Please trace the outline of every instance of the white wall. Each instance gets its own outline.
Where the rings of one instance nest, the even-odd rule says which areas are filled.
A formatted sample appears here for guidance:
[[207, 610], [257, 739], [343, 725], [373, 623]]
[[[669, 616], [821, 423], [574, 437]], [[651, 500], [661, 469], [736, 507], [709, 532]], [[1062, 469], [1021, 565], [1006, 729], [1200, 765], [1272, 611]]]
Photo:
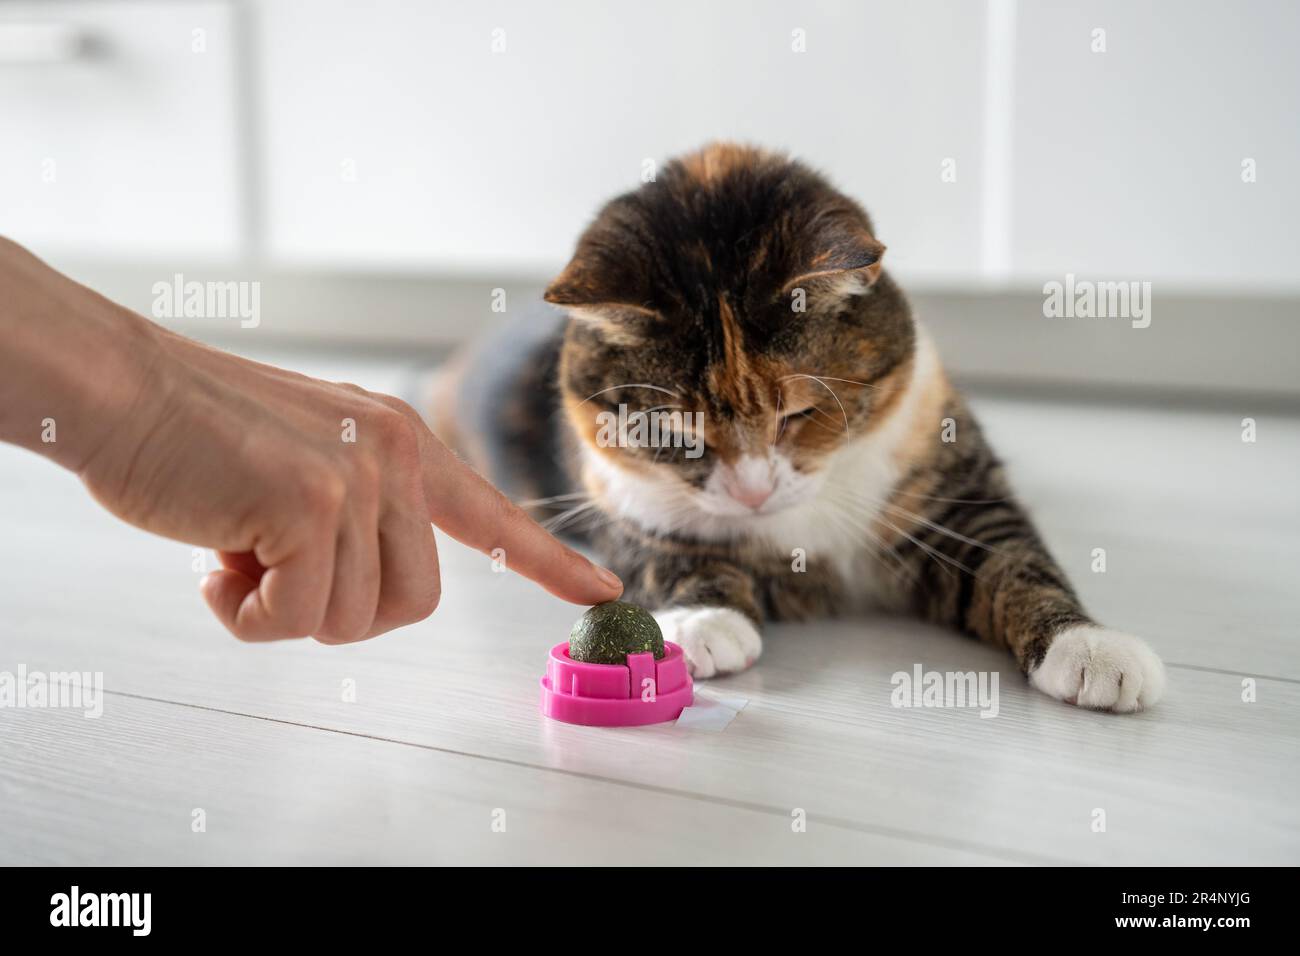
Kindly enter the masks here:
[[[790, 150], [827, 170], [871, 207], [895, 264], [944, 276], [969, 276], [978, 268], [982, 8], [973, 3], [804, 3], [678, 0], [644, 3], [583, 0], [561, 3], [347, 3], [340, 0], [272, 0], [261, 7], [268, 51], [265, 68], [269, 250], [286, 261], [549, 273], [562, 265], [580, 230], [605, 198], [638, 185], [645, 159], [659, 160], [714, 138], [738, 138]], [[960, 163], [957, 184], [939, 184], [940, 161], [951, 155]], [[805, 30], [806, 52], [794, 53], [795, 30]], [[492, 52], [495, 29], [504, 31], [505, 50]]]
[[[1021, 2], [1016, 23], [1012, 243], [1015, 274], [1028, 277], [1061, 272], [1150, 280], [1158, 289], [1224, 289], [1256, 292], [1263, 288], [1300, 289], [1300, 73], [1300, 5], [1288, 0], [1259, 0], [1226, 4], [1202, 0], [1175, 3], [1098, 0], [1089, 3]], [[1105, 29], [1106, 53], [1090, 52], [1091, 30]], [[1257, 181], [1242, 182], [1243, 160], [1255, 160]]]
[[[576, 235], [603, 199], [638, 184], [645, 158], [659, 159], [716, 137], [734, 137], [789, 149], [825, 170], [872, 210], [892, 268], [916, 287], [974, 289], [1000, 284], [1032, 289], [1067, 272], [1093, 278], [1153, 280], [1162, 289], [1300, 293], [1293, 225], [1300, 216], [1300, 57], [1300, 7], [1285, 0], [1118, 2], [795, 2], [730, 0], [429, 2], [314, 0], [161, 2], [0, 2], [0, 52], [7, 22], [67, 23], [97, 41], [102, 53], [55, 64], [0, 63], [0, 230], [59, 260], [157, 262], [255, 258], [261, 266], [542, 278], [563, 264]], [[1241, 182], [1241, 162], [1257, 162], [1258, 182]], [[944, 159], [955, 161], [956, 182], [941, 179]], [[805, 30], [806, 52], [793, 51], [794, 30]], [[1105, 30], [1106, 52], [1092, 51], [1098, 28]], [[504, 30], [505, 50], [492, 51], [496, 29]]]
[[243, 207], [240, 189], [234, 34], [230, 4], [218, 2], [0, 3], [0, 232], [54, 254], [67, 253], [112, 258], [229, 258], [240, 253]]

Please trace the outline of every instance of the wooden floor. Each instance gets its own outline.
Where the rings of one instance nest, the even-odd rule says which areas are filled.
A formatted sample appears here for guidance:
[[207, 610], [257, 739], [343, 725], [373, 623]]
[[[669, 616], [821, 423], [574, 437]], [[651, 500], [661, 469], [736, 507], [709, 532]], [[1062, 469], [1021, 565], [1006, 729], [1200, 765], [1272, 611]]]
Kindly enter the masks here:
[[[1100, 619], [1147, 637], [1169, 666], [1169, 694], [1153, 712], [1123, 718], [1082, 711], [1031, 692], [1000, 653], [944, 631], [888, 617], [772, 629], [758, 667], [701, 689], [750, 702], [725, 731], [580, 728], [547, 721], [537, 713], [537, 686], [548, 646], [564, 637], [577, 611], [442, 537], [444, 604], [427, 622], [361, 645], [333, 649], [306, 642], [248, 647], [226, 636], [201, 603], [190, 547], [142, 535], [97, 510], [72, 477], [26, 453], [0, 447], [0, 671], [103, 671], [106, 696], [99, 720], [69, 709], [0, 709], [0, 863], [902, 863], [906, 864], [1145, 863], [1300, 864], [1300, 649], [1300, 588], [1300, 421], [1259, 415], [1257, 443], [1241, 442], [1241, 416], [984, 399], [976, 406], [1059, 557]], [[901, 709], [891, 706], [891, 675], [920, 663], [926, 670], [1000, 672], [999, 715], [984, 720], [976, 709]], [[386, 365], [313, 361], [299, 368], [390, 389], [400, 371]], [[1106, 549], [1107, 572], [1091, 572], [1092, 549]], [[1254, 680], [1255, 701], [1243, 701], [1244, 680]]]

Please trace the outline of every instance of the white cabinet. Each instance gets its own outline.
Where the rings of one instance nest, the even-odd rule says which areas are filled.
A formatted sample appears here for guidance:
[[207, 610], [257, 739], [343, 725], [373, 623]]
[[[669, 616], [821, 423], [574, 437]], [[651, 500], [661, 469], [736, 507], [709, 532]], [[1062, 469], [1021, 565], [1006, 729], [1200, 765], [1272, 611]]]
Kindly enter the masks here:
[[[1248, 0], [1239, 3], [1098, 1], [1082, 4], [1025, 2], [1016, 7], [1014, 142], [1010, 153], [1014, 208], [1011, 225], [1012, 266], [1016, 276], [1041, 282], [1070, 272], [1095, 279], [1152, 280], [1157, 294], [1171, 289], [1300, 290], [1300, 245], [1295, 236], [1300, 207], [1300, 5], [1276, 0]], [[1243, 162], [1254, 161], [1256, 182], [1243, 182]], [[1093, 52], [1100, 39], [1105, 52]]]
[[0, 4], [0, 231], [48, 256], [99, 257], [115, 259], [224, 258], [239, 252], [242, 206], [231, 9], [227, 3], [45, 2]]
[[[662, 0], [654, 3], [567, 0], [563, 4], [441, 2], [268, 0], [260, 5], [269, 253], [280, 263], [364, 265], [493, 274], [545, 275], [563, 265], [580, 230], [606, 198], [639, 184], [645, 159], [659, 160], [716, 138], [734, 138], [790, 150], [826, 171], [873, 213], [892, 268], [905, 272], [967, 278], [979, 271], [983, 7], [963, 1], [841, 3]], [[942, 178], [946, 159], [955, 161], [956, 182]]]
[[606, 198], [639, 184], [645, 165], [721, 137], [787, 149], [822, 169], [872, 212], [891, 267], [911, 288], [983, 289], [985, 279], [1029, 290], [1060, 277], [1151, 281], [1157, 291], [1298, 291], [1294, 223], [1300, 219], [1300, 57], [1300, 4], [1251, 0], [1226, 7], [1203, 0], [1048, 2], [729, 0], [565, 0], [561, 3], [459, 0], [274, 0], [167, 2], [0, 2], [0, 230], [52, 257], [168, 265], [263, 256], [271, 268], [399, 271], [492, 280], [541, 280], [563, 265], [580, 230]]

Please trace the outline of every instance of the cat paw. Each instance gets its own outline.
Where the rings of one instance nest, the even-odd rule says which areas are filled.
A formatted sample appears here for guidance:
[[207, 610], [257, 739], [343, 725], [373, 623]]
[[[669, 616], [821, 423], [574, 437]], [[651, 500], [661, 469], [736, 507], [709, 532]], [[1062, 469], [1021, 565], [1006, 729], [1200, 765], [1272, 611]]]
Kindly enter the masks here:
[[707, 678], [741, 671], [751, 666], [761, 653], [762, 643], [758, 630], [750, 619], [734, 609], [719, 607], [674, 607], [657, 610], [654, 615], [666, 639], [682, 647], [690, 673], [697, 678]]
[[1039, 666], [1029, 677], [1031, 685], [1053, 697], [1088, 708], [1123, 713], [1138, 711], [1154, 705], [1161, 698], [1165, 684], [1165, 669], [1160, 659], [1142, 639], [1102, 627], [1084, 625], [1068, 628], [1056, 636]]

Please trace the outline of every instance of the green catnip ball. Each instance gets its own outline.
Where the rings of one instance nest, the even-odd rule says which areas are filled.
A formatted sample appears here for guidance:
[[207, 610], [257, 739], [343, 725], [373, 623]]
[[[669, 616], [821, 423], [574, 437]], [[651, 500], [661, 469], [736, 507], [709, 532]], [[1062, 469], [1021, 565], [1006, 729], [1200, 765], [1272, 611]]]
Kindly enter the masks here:
[[651, 652], [656, 659], [663, 659], [665, 652], [662, 631], [652, 615], [637, 605], [620, 601], [613, 601], [590, 607], [575, 624], [569, 637], [569, 657], [575, 661], [604, 664], [624, 664], [628, 654]]

